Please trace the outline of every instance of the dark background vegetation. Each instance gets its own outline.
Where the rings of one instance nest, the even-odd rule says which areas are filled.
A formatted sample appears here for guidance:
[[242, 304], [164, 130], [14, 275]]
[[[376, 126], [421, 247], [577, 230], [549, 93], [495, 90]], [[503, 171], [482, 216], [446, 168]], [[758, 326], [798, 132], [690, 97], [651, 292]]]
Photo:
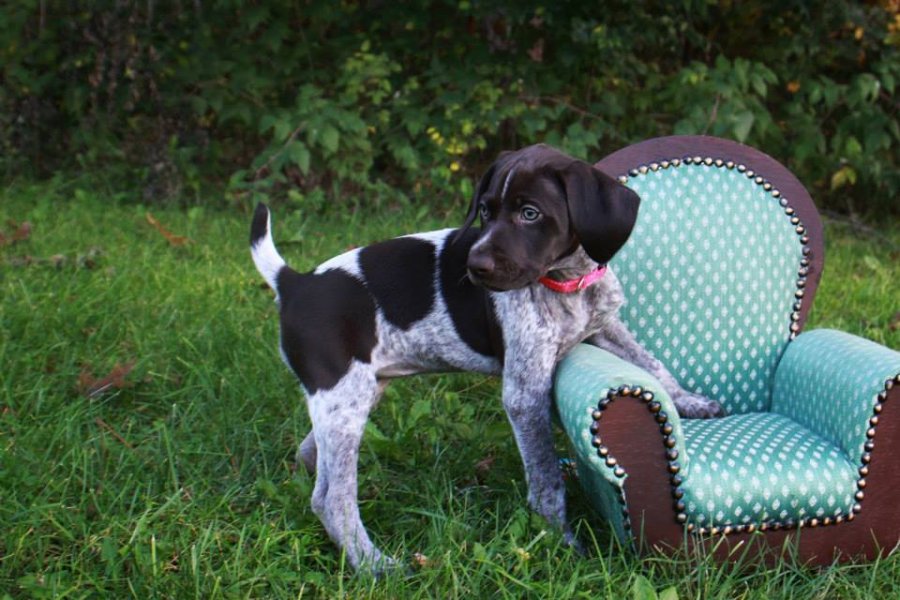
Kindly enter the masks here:
[[429, 204], [454, 205], [471, 192], [471, 182], [498, 151], [545, 140], [589, 161], [642, 138], [675, 133], [704, 133], [735, 139], [758, 147], [787, 164], [811, 190], [821, 207], [853, 215], [898, 214], [900, 125], [896, 89], [900, 74], [900, 1], [703, 0], [582, 2], [443, 0], [427, 2], [179, 0], [105, 1], [5, 0], [0, 23], [0, 169], [5, 179], [86, 173], [129, 198], [144, 202], [210, 203], [247, 202], [264, 193], [305, 209], [323, 209], [335, 203], [383, 203], [405, 198]]

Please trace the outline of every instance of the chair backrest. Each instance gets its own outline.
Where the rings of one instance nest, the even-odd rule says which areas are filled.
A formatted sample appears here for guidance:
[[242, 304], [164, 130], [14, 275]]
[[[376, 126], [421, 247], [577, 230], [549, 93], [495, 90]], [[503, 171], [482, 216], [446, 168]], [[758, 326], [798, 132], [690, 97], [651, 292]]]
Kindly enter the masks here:
[[622, 316], [639, 340], [669, 368], [685, 388], [719, 400], [731, 414], [769, 409], [775, 367], [790, 340], [802, 329], [823, 267], [822, 228], [818, 213], [803, 185], [783, 166], [765, 154], [736, 142], [704, 136], [676, 136], [645, 141], [618, 151], [595, 165], [635, 190], [642, 198], [637, 225], [628, 242], [611, 263], [625, 290], [627, 301]]

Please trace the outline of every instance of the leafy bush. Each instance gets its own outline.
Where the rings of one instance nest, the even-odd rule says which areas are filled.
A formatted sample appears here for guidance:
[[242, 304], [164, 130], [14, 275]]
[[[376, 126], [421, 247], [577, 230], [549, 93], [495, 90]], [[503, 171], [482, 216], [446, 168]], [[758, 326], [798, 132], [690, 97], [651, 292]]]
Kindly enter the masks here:
[[848, 212], [898, 211], [900, 124], [894, 92], [900, 76], [900, 5], [896, 1], [811, 3], [799, 0], [634, 2], [611, 0], [600, 7], [576, 2], [442, 0], [426, 3], [196, 1], [191, 3], [117, 2], [97, 11], [97, 2], [10, 0], [0, 21], [0, 143], [7, 175], [28, 164], [38, 175], [75, 167], [140, 175], [144, 198], [198, 198], [205, 182], [227, 181], [233, 196], [280, 195], [309, 207], [325, 207], [344, 198], [375, 202], [411, 195], [436, 206], [471, 193], [472, 181], [499, 150], [543, 140], [589, 160], [640, 139], [673, 133], [709, 133], [753, 144], [787, 163], [811, 189], [821, 205]]

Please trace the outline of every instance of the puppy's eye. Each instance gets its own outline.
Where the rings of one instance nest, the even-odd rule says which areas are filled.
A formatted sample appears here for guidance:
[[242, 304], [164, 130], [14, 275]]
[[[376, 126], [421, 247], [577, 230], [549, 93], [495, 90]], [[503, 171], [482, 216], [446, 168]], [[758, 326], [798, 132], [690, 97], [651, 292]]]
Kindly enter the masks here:
[[490, 219], [490, 211], [488, 207], [484, 202], [479, 205], [479, 213], [482, 220], [486, 221]]
[[524, 206], [520, 212], [521, 219], [526, 222], [533, 222], [538, 220], [541, 216], [541, 212], [537, 209], [531, 206]]

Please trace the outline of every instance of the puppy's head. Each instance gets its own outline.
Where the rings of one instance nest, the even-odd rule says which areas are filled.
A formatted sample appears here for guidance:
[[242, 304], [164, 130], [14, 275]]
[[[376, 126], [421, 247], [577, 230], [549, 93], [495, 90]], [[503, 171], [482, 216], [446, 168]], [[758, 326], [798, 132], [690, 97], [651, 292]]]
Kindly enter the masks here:
[[626, 242], [636, 222], [639, 200], [636, 193], [588, 164], [541, 144], [501, 154], [479, 182], [464, 227], [468, 229], [479, 217], [482, 225], [481, 235], [469, 252], [467, 266], [470, 280], [493, 290], [508, 290], [527, 286], [545, 275], [561, 260], [582, 247], [589, 257], [604, 265]]

